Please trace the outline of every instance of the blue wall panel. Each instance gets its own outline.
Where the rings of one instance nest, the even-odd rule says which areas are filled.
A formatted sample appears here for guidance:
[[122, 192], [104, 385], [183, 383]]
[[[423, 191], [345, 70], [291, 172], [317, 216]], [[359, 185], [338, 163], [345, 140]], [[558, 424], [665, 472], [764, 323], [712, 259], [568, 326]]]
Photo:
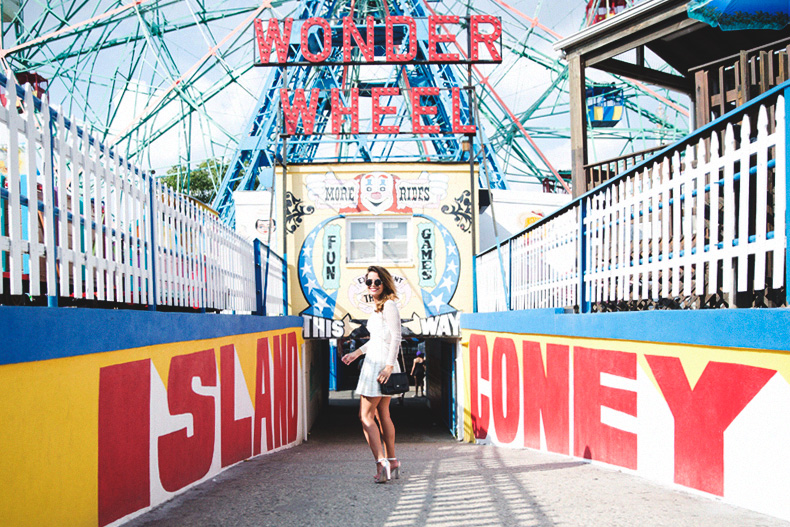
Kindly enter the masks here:
[[652, 311], [585, 314], [564, 313], [553, 309], [503, 312], [461, 314], [461, 325], [463, 329], [510, 333], [550, 335], [667, 343], [773, 350], [790, 350], [790, 309], [769, 309], [740, 309]]
[[0, 329], [2, 336], [0, 343], [0, 364], [7, 364], [51, 359], [162, 344], [216, 338], [302, 326], [301, 317], [265, 317], [248, 315], [194, 314], [123, 310], [84, 309], [0, 306]]

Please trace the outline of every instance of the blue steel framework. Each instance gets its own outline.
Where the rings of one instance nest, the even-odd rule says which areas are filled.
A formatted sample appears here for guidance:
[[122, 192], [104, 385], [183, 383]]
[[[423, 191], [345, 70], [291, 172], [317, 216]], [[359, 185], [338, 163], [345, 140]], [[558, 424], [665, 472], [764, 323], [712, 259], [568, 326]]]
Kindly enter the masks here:
[[[497, 158], [499, 173], [513, 187], [542, 183], [555, 188], [566, 160], [547, 155], [554, 142], [567, 143], [567, 66], [550, 48], [562, 36], [555, 31], [565, 19], [580, 20], [585, 0], [569, 0], [548, 3], [543, 0], [419, 0], [346, 0], [319, 3], [315, 0], [226, 0], [200, 1], [148, 0], [142, 3], [123, 0], [27, 0], [4, 2], [1, 28], [4, 61], [23, 83], [29, 81], [48, 94], [50, 103], [90, 127], [93, 135], [132, 162], [162, 176], [169, 172], [177, 175], [176, 189], [189, 194], [193, 170], [206, 166], [215, 189], [223, 186], [223, 194], [239, 188], [248, 167], [266, 167], [269, 172], [277, 161], [276, 138], [244, 134], [235, 122], [238, 107], [250, 121], [244, 131], [251, 131], [256, 118], [252, 110], [262, 108], [267, 94], [260, 90], [266, 72], [253, 73], [253, 43], [252, 19], [271, 16], [279, 18], [326, 13], [335, 20], [353, 11], [355, 16], [407, 13], [417, 15], [496, 15], [502, 19], [503, 64], [493, 70], [472, 68], [473, 83], [480, 86], [476, 107], [486, 126], [486, 138]], [[616, 127], [589, 130], [591, 160], [600, 160], [676, 140], [687, 133], [687, 110], [653, 89], [615, 76], [598, 80], [613, 83], [625, 89], [624, 117]], [[389, 141], [391, 151], [367, 137], [367, 153], [374, 159], [391, 159], [406, 142], [405, 138]], [[238, 147], [243, 134], [241, 170], [236, 170], [227, 184], [222, 185], [224, 167]], [[335, 143], [343, 148], [334, 158], [349, 157], [348, 149], [357, 148], [360, 138], [349, 137]], [[252, 159], [257, 143], [263, 143], [264, 162]], [[419, 152], [417, 159], [440, 159], [434, 152]], [[437, 78], [445, 73], [437, 67], [421, 69]], [[447, 143], [445, 155], [465, 156], [450, 149], [458, 145]], [[467, 71], [454, 65], [455, 77], [466, 78]], [[349, 67], [347, 80], [352, 83], [359, 71]], [[425, 146], [432, 149], [438, 142], [424, 136]], [[257, 172], [246, 188], [258, 188]], [[272, 129], [259, 115], [256, 126]], [[407, 76], [418, 77], [420, 68], [410, 68]], [[422, 142], [411, 139], [411, 146], [422, 147]]]
[[[390, 67], [389, 78], [372, 83], [359, 80], [360, 68], [345, 68], [341, 66], [292, 66], [287, 69], [272, 67], [250, 119], [245, 127], [237, 149], [219, 188], [212, 206], [229, 225], [235, 225], [235, 213], [231, 193], [236, 190], [263, 190], [272, 188], [276, 166], [285, 163], [326, 162], [371, 162], [404, 161], [459, 162], [470, 161], [460, 135], [438, 134], [428, 136], [358, 135], [334, 136], [324, 135], [330, 122], [330, 101], [328, 97], [319, 102], [313, 135], [284, 140], [280, 135], [281, 129], [279, 110], [281, 88], [321, 89], [382, 86], [406, 89], [414, 86], [447, 88], [468, 85], [468, 79], [460, 79], [449, 64], [411, 64]], [[481, 186], [501, 189], [508, 188], [487, 137], [478, 121], [477, 135], [472, 142], [476, 162], [481, 163]], [[408, 16], [425, 19], [429, 14], [423, 0], [405, 0], [370, 7], [364, 4], [353, 9], [356, 20], [363, 20], [366, 15], [382, 20], [385, 16]], [[304, 1], [298, 19], [306, 19], [314, 16], [336, 19], [349, 15], [354, 2], [339, 2], [328, 0]], [[438, 113], [434, 116], [422, 116], [425, 125], [451, 122], [452, 111], [449, 98], [441, 97], [438, 102]], [[464, 122], [477, 121], [469, 110], [473, 103], [463, 89], [461, 95], [461, 115]], [[420, 40], [417, 60], [428, 57], [428, 41]], [[337, 48], [326, 62], [337, 61], [343, 52]], [[411, 148], [402, 152], [398, 148], [409, 142]], [[296, 61], [303, 61], [301, 51], [297, 49]], [[407, 119], [401, 112], [399, 119]]]

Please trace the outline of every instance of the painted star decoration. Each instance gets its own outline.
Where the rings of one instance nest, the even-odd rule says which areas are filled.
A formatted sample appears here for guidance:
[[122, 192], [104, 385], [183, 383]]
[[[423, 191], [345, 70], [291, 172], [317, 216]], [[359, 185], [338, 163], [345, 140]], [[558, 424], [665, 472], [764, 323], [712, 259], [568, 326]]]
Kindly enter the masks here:
[[307, 237], [301, 249], [298, 262], [299, 278], [303, 294], [309, 305], [301, 314], [303, 314], [330, 319], [334, 316], [337, 292], [329, 294], [321, 288], [319, 280], [314, 270], [312, 256], [317, 234], [327, 223], [336, 218], [331, 218], [319, 224]]
[[432, 290], [422, 290], [422, 296], [426, 317], [457, 311], [450, 305], [450, 301], [454, 295], [459, 281], [460, 260], [458, 248], [450, 232], [440, 223], [429, 216], [414, 215], [424, 217], [434, 223], [442, 237], [446, 249], [445, 268], [437, 286]]

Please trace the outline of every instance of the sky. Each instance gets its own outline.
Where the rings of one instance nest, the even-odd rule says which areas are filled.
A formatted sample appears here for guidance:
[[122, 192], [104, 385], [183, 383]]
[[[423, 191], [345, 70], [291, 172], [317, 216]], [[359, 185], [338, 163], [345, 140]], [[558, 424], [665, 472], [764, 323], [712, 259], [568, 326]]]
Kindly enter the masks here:
[[[26, 21], [41, 34], [58, 29], [56, 20], [65, 18], [73, 28], [93, 27], [89, 32], [75, 29], [40, 46], [30, 47], [10, 57], [23, 56], [35, 71], [50, 79], [50, 99], [67, 114], [92, 124], [104, 143], [120, 139], [119, 148], [129, 151], [135, 161], [163, 176], [169, 167], [190, 161], [195, 165], [207, 158], [230, 158], [254, 108], [268, 69], [250, 67], [253, 51], [250, 11], [168, 33], [160, 28], [187, 25], [201, 16], [199, 0], [147, 0], [131, 10], [124, 0], [97, 0], [73, 13], [74, 6], [82, 3], [60, 0], [43, 0], [56, 16], [45, 17], [31, 10], [25, 13]], [[579, 30], [584, 20], [585, 1], [570, 0], [475, 0], [474, 7], [502, 17], [505, 29], [525, 44], [527, 53], [552, 63], [561, 60], [552, 46], [558, 35], [567, 36]], [[506, 54], [503, 64], [481, 68], [501, 98], [515, 114], [528, 108], [553, 80], [553, 74], [533, 61]], [[557, 169], [570, 169], [568, 139], [536, 140], [544, 153]], [[216, 0], [204, 3], [218, 14], [229, 15], [233, 9], [260, 7], [260, 0]], [[466, 1], [444, 0], [427, 4], [438, 12], [466, 14]], [[536, 122], [536, 126], [567, 130], [567, 114]], [[291, 16], [297, 2], [286, 2], [260, 18]], [[592, 152], [604, 158], [619, 154], [620, 146], [594, 143]], [[162, 134], [150, 148], [137, 152], [136, 139], [152, 137]], [[186, 107], [195, 109], [191, 117], [168, 129], [171, 123]], [[65, 50], [79, 48], [81, 53], [61, 59]], [[567, 98], [559, 92], [550, 96], [564, 106]], [[10, 47], [9, 25], [5, 25], [4, 47]], [[174, 101], [161, 108], [156, 104], [171, 97]], [[126, 44], [107, 45], [126, 38], [131, 39]], [[102, 52], [90, 51], [97, 44], [103, 44]], [[31, 41], [38, 35], [32, 34], [21, 39]], [[29, 2], [29, 10], [35, 9], [36, 2]], [[113, 10], [120, 11], [111, 17], [105, 15]], [[220, 95], [207, 97], [216, 89]], [[235, 81], [225, 85], [231, 76]]]

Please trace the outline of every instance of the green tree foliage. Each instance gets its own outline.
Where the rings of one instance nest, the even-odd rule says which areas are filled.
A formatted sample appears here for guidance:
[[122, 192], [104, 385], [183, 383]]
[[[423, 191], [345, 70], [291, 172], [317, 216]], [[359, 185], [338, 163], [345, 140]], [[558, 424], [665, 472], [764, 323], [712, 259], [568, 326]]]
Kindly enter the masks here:
[[197, 166], [188, 171], [186, 166], [177, 165], [170, 168], [165, 176], [160, 181], [177, 191], [196, 199], [205, 204], [211, 204], [217, 192], [217, 188], [224, 175], [228, 165], [217, 159], [209, 159], [202, 162]]

